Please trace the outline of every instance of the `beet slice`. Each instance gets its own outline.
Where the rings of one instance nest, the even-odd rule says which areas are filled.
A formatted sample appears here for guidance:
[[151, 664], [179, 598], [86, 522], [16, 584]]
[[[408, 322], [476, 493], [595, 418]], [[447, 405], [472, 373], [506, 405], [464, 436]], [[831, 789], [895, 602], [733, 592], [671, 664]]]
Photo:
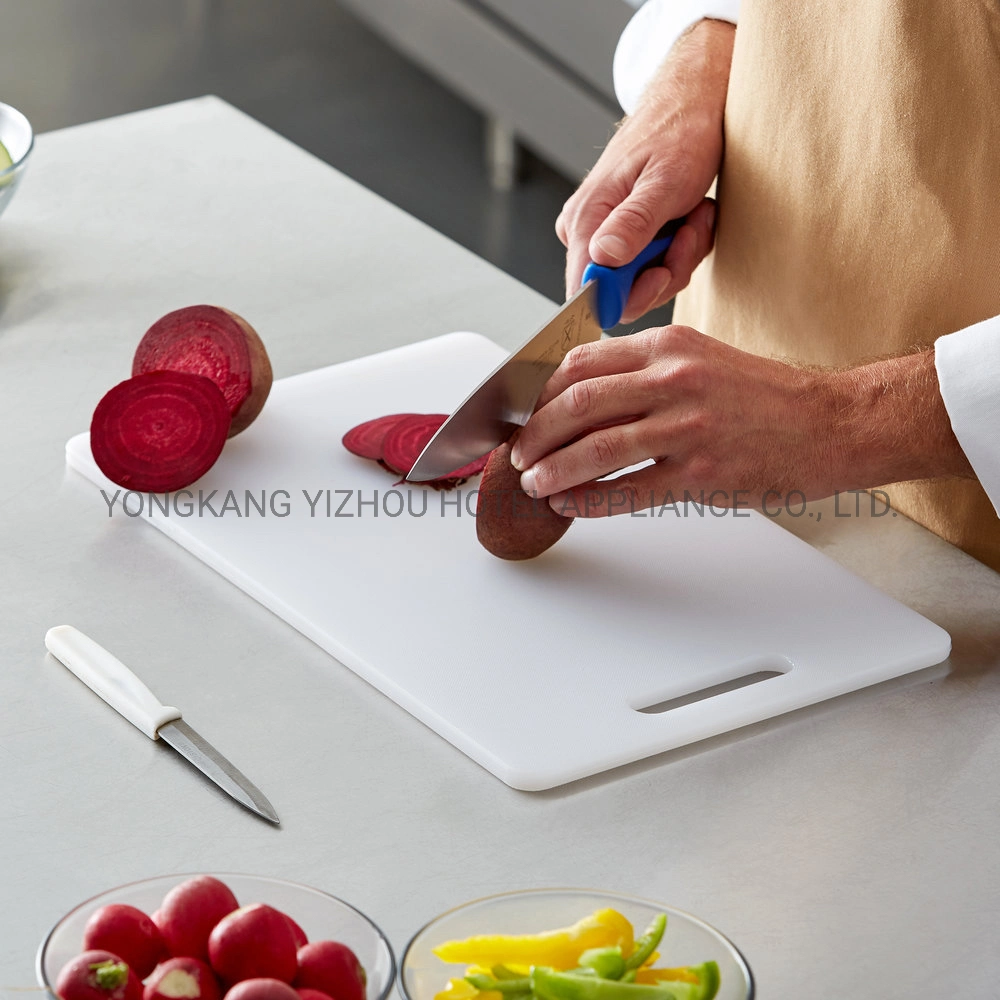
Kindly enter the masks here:
[[227, 438], [230, 422], [230, 410], [222, 393], [212, 380], [198, 374], [159, 371], [139, 375], [116, 385], [97, 403], [90, 429], [92, 454], [101, 471], [114, 483], [129, 490], [158, 493], [181, 489], [204, 475], [218, 459]]
[[[401, 413], [373, 419], [356, 426], [344, 435], [342, 442], [347, 450], [358, 456], [378, 461], [384, 468], [405, 477], [426, 445], [447, 418], [446, 414], [427, 414]], [[452, 489], [483, 470], [488, 458], [487, 454], [454, 471], [447, 476], [421, 484], [444, 490]]]
[[447, 419], [448, 414], [423, 414], [412, 416], [408, 419], [397, 421], [387, 432], [383, 441], [382, 460], [394, 471], [405, 476], [413, 466], [423, 449], [437, 431]]
[[163, 370], [186, 372], [210, 378], [221, 390], [231, 413], [230, 437], [245, 429], [259, 414], [269, 393], [272, 382], [272, 370], [267, 353], [256, 331], [241, 316], [222, 308], [209, 305], [195, 305], [170, 312], [151, 326], [138, 345], [133, 361], [132, 376]]
[[366, 421], [349, 430], [342, 438], [343, 445], [350, 452], [360, 457], [382, 462], [384, 440], [389, 431], [401, 421], [420, 417], [420, 414], [402, 413], [381, 417]]
[[477, 500], [476, 527], [478, 540], [491, 554], [506, 560], [523, 560], [537, 557], [558, 541], [571, 525], [573, 518], [555, 513], [546, 498], [536, 499], [525, 493], [520, 487], [520, 472], [509, 462], [512, 446], [517, 437], [517, 433], [492, 452], [487, 463]]

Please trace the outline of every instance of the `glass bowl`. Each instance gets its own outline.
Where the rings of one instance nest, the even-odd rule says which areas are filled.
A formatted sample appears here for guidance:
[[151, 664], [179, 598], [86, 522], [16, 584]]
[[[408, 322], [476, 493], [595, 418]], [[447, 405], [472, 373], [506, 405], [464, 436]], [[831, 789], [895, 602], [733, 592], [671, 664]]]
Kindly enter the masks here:
[[[33, 130], [28, 120], [23, 114], [7, 104], [0, 103], [0, 142], [7, 151], [12, 161], [9, 166], [0, 167], [0, 216], [11, 200], [25, 170], [34, 142]], [[6, 163], [6, 158], [1, 162]]]
[[[299, 924], [310, 940], [338, 940], [353, 949], [367, 974], [367, 1000], [386, 1000], [392, 988], [396, 971], [395, 958], [390, 944], [376, 924], [356, 908], [332, 895], [308, 886], [278, 879], [245, 874], [209, 873], [227, 884], [242, 905], [260, 902], [285, 912]], [[151, 878], [109, 890], [74, 907], [53, 926], [39, 947], [36, 959], [36, 973], [39, 984], [54, 998], [56, 981], [63, 966], [82, 951], [83, 932], [88, 919], [98, 908], [111, 903], [130, 904], [150, 915], [157, 909], [166, 893], [173, 887], [199, 873], [190, 873]]]
[[712, 959], [718, 963], [721, 984], [715, 1000], [753, 1000], [755, 986], [749, 965], [734, 944], [712, 927], [688, 913], [648, 900], [599, 891], [578, 889], [539, 889], [506, 893], [472, 901], [437, 916], [414, 935], [402, 955], [399, 972], [399, 987], [403, 1000], [433, 1000], [434, 995], [444, 989], [450, 978], [464, 976], [464, 966], [450, 965], [437, 958], [431, 949], [446, 941], [486, 934], [530, 934], [568, 926], [598, 909], [609, 907], [619, 911], [631, 922], [638, 937], [658, 913], [667, 913], [667, 928], [658, 949], [657, 967], [697, 965]]

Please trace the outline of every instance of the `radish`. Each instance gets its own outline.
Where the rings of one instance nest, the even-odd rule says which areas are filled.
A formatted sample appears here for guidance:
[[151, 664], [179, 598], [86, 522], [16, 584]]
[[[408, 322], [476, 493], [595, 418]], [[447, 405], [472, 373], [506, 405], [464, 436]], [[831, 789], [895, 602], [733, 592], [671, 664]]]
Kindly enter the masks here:
[[309, 942], [307, 936], [299, 924], [288, 915], [284, 914], [291, 927], [296, 948], [296, 950]]
[[166, 895], [155, 917], [171, 955], [197, 958], [207, 962], [209, 935], [216, 924], [240, 905], [228, 886], [212, 876], [202, 875], [188, 880], [172, 888]]
[[254, 978], [241, 981], [230, 989], [225, 996], [225, 1000], [301, 1000], [299, 994], [288, 984], [279, 980], [271, 978]]
[[281, 912], [265, 904], [258, 903], [243, 907], [227, 915], [212, 929], [208, 944], [209, 957], [213, 969], [225, 982], [232, 984], [246, 979], [263, 978], [277, 979], [290, 984], [297, 971], [295, 938], [289, 919]]
[[222, 393], [211, 380], [199, 375], [176, 372], [150, 372], [115, 385], [99, 402], [91, 421], [90, 438], [93, 456], [101, 471], [113, 482], [129, 490], [159, 493], [181, 489], [204, 475], [220, 456], [229, 428], [229, 411]]
[[325, 993], [336, 1000], [365, 1000], [367, 976], [353, 951], [344, 944], [334, 941], [318, 941], [306, 945], [298, 950], [298, 970], [293, 981], [296, 988], [311, 988]]
[[167, 953], [166, 944], [159, 929], [150, 917], [135, 907], [123, 904], [108, 904], [94, 912], [85, 925], [83, 943], [84, 950], [106, 950], [121, 957], [140, 979], [145, 978]]
[[250, 425], [264, 405], [272, 384], [272, 371], [267, 353], [256, 331], [241, 317], [225, 309], [208, 305], [195, 305], [170, 312], [153, 324], [140, 341], [134, 356], [132, 371], [133, 376], [159, 370], [165, 370], [203, 375], [214, 381], [224, 396], [231, 415], [228, 436], [232, 437]]
[[171, 958], [157, 966], [152, 974], [146, 981], [143, 992], [143, 1000], [221, 1000], [222, 992], [219, 984], [210, 967], [201, 960], [190, 957]]
[[327, 994], [318, 990], [310, 988], [299, 988], [295, 991], [298, 993], [300, 1000], [335, 1000]]
[[120, 957], [106, 950], [87, 950], [63, 967], [56, 982], [56, 993], [63, 1000], [142, 1000], [142, 983], [136, 975]]

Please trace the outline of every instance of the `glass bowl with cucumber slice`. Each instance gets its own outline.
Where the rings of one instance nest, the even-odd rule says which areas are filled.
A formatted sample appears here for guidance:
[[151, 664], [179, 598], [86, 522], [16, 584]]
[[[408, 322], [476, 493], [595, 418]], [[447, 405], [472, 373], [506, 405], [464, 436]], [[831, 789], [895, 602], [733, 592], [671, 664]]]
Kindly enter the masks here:
[[754, 1000], [754, 980], [749, 964], [734, 944], [715, 928], [689, 913], [649, 900], [604, 891], [577, 889], [536, 889], [502, 894], [469, 902], [441, 914], [417, 931], [406, 947], [399, 967], [398, 982], [402, 1000]]
[[10, 202], [25, 170], [34, 142], [33, 130], [28, 120], [21, 112], [9, 105], [0, 102], [0, 216]]

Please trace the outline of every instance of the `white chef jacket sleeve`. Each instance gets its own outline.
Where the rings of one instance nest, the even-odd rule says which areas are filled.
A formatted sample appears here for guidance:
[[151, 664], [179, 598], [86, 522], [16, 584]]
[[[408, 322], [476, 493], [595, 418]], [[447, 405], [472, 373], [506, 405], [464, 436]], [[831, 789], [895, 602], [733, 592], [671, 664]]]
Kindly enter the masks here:
[[935, 344], [935, 361], [940, 391], [955, 434], [980, 482], [997, 511], [1000, 515], [1000, 315], [938, 339]]
[[736, 23], [740, 0], [647, 0], [630, 20], [619, 40], [613, 62], [613, 77], [616, 94], [623, 109], [630, 114], [634, 111], [641, 95], [675, 42], [692, 24], [704, 18], [720, 19]]

